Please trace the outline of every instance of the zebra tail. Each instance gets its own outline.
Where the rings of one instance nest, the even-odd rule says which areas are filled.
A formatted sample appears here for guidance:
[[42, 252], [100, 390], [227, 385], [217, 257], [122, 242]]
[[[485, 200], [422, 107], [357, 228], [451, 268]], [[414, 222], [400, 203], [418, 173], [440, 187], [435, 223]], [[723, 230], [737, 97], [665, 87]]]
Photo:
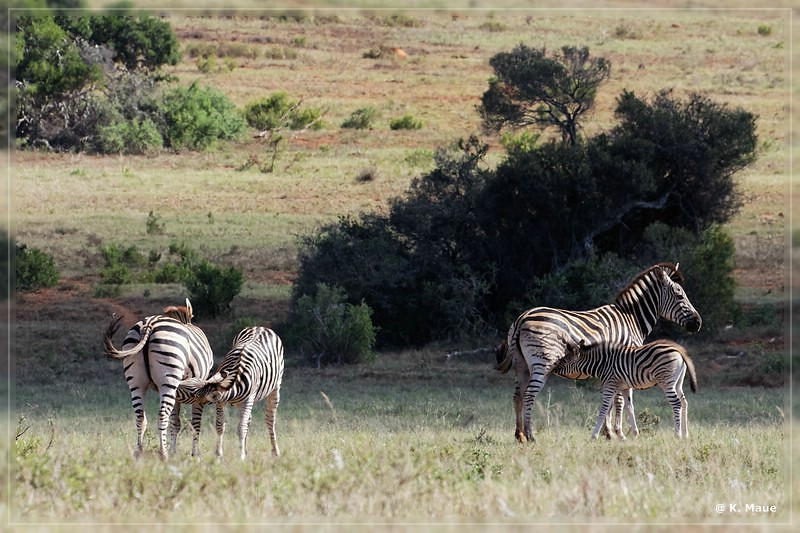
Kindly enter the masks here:
[[689, 374], [690, 386], [692, 392], [695, 393], [697, 392], [697, 381], [695, 369], [693, 362], [685, 351], [681, 354], [687, 366], [687, 373]]
[[512, 356], [508, 352], [508, 345], [506, 340], [504, 340], [495, 348], [496, 358], [496, 370], [502, 373], [506, 373], [510, 370], [512, 362]]
[[139, 342], [136, 346], [124, 351], [116, 349], [113, 344], [113, 336], [119, 328], [119, 323], [122, 317], [112, 314], [111, 320], [104, 337], [104, 354], [108, 357], [117, 360], [123, 359], [141, 351], [149, 338], [151, 332], [151, 328], [143, 328], [142, 334]]

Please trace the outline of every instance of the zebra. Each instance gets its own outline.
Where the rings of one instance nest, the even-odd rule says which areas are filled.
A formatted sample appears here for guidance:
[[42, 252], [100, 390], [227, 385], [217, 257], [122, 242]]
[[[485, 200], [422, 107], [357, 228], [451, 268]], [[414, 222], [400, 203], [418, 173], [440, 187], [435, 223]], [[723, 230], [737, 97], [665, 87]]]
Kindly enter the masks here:
[[515, 370], [515, 391], [513, 397], [516, 418], [515, 437], [521, 442], [532, 441], [531, 412], [536, 397], [559, 360], [575, 345], [583, 340], [587, 347], [600, 343], [613, 343], [640, 346], [661, 317], [686, 327], [690, 332], [700, 331], [702, 319], [689, 300], [681, 286], [683, 275], [678, 270], [678, 264], [658, 263], [638, 274], [616, 297], [614, 303], [586, 311], [572, 311], [543, 307], [536, 307], [523, 312], [510, 327], [506, 341], [498, 346], [496, 353], [498, 371], [505, 374], [513, 366]]
[[209, 379], [189, 378], [182, 381], [176, 394], [181, 401], [216, 404], [217, 457], [223, 456], [222, 443], [225, 426], [224, 404], [230, 404], [242, 408], [238, 431], [240, 443], [240, 460], [246, 459], [246, 442], [254, 403], [266, 399], [266, 421], [273, 455], [277, 457], [281, 455], [276, 439], [275, 426], [277, 410], [280, 399], [280, 390], [284, 369], [284, 347], [278, 335], [270, 329], [258, 326], [243, 329], [232, 341], [232, 348], [226, 355], [214, 374]]
[[[696, 372], [692, 361], [682, 346], [670, 340], [662, 339], [640, 346], [612, 344], [596, 344], [587, 349], [582, 343], [573, 347], [570, 354], [561, 359], [554, 370], [563, 375], [577, 375], [601, 378], [603, 399], [598, 419], [591, 438], [596, 439], [610, 408], [611, 402], [619, 392], [635, 389], [647, 389], [657, 385], [663, 390], [673, 409], [676, 435], [680, 438], [688, 438], [688, 403], [683, 392], [684, 377], [688, 373], [692, 393], [697, 391]], [[625, 402], [634, 437], [640, 434], [635, 422], [633, 405], [630, 398]], [[617, 431], [621, 434], [621, 420], [617, 419]]]
[[[164, 310], [166, 314], [149, 316], [134, 324], [126, 335], [122, 350], [117, 350], [113, 344], [113, 337], [119, 327], [121, 318], [114, 313], [104, 335], [104, 352], [107, 357], [123, 361], [125, 377], [130, 390], [132, 405], [136, 417], [137, 437], [136, 457], [141, 455], [143, 446], [143, 436], [147, 426], [147, 420], [144, 408], [147, 389], [152, 388], [158, 391], [160, 398], [158, 425], [160, 436], [160, 455], [165, 461], [169, 456], [166, 445], [168, 425], [170, 430], [171, 443], [170, 452], [175, 453], [177, 434], [180, 428], [180, 403], [176, 402], [175, 392], [181, 380], [191, 376], [208, 376], [213, 365], [213, 353], [204, 332], [190, 322], [192, 315], [191, 304], [187, 298], [185, 307], [169, 307]], [[194, 431], [192, 449], [192, 456], [199, 454], [199, 438], [203, 404], [193, 405], [191, 425]]]

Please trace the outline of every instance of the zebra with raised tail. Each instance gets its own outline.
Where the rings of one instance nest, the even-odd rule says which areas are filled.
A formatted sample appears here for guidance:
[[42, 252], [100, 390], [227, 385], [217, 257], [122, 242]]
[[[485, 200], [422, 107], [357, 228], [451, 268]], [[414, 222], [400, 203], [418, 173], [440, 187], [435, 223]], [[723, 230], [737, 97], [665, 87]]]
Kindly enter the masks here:
[[[122, 350], [115, 349], [112, 338], [119, 328], [121, 317], [113, 314], [103, 340], [105, 355], [113, 359], [123, 361], [125, 377], [130, 390], [132, 405], [136, 417], [137, 437], [136, 456], [141, 455], [143, 446], [143, 436], [147, 426], [147, 419], [144, 408], [146, 393], [149, 387], [155, 389], [161, 397], [157, 425], [160, 436], [160, 456], [166, 460], [169, 455], [166, 444], [168, 426], [170, 430], [171, 443], [170, 452], [175, 453], [177, 433], [180, 428], [180, 403], [176, 402], [176, 391], [181, 380], [191, 377], [207, 377], [213, 365], [213, 353], [205, 334], [196, 326], [190, 323], [192, 315], [191, 305], [187, 298], [186, 307], [164, 309], [167, 314], [148, 316], [132, 326], [125, 338]], [[194, 431], [192, 449], [192, 456], [199, 453], [199, 438], [203, 404], [193, 405], [191, 425]]]
[[[688, 372], [691, 391], [697, 392], [697, 381], [695, 369], [692, 361], [682, 346], [672, 341], [662, 339], [640, 346], [627, 346], [616, 344], [597, 344], [588, 348], [580, 345], [574, 347], [571, 354], [560, 360], [554, 372], [558, 371], [562, 375], [586, 375], [599, 378], [602, 383], [602, 403], [598, 419], [591, 438], [596, 439], [610, 409], [612, 401], [619, 393], [634, 389], [647, 389], [657, 385], [663, 390], [673, 409], [676, 436], [683, 438], [688, 437], [688, 403], [683, 392], [683, 384], [685, 376]], [[634, 437], [639, 433], [635, 420], [633, 405], [630, 400], [625, 401]], [[621, 420], [617, 419], [617, 430], [621, 433]]]
[[231, 349], [226, 355], [214, 374], [209, 379], [190, 378], [182, 381], [177, 392], [180, 401], [200, 403], [216, 403], [216, 430], [218, 435], [217, 456], [222, 457], [222, 443], [225, 426], [224, 404], [241, 407], [241, 416], [238, 431], [240, 442], [240, 457], [243, 461], [246, 456], [246, 442], [254, 403], [266, 399], [266, 421], [273, 455], [279, 457], [280, 453], [276, 438], [275, 427], [277, 410], [280, 399], [280, 390], [284, 369], [284, 349], [281, 340], [275, 332], [265, 327], [251, 327], [243, 330], [234, 338]]
[[702, 319], [689, 300], [680, 284], [684, 280], [677, 264], [659, 263], [640, 273], [616, 297], [614, 303], [585, 311], [573, 311], [544, 307], [536, 307], [523, 312], [510, 327], [506, 341], [497, 350], [497, 370], [506, 373], [513, 366], [515, 373], [515, 389], [513, 398], [516, 418], [515, 436], [521, 442], [532, 441], [531, 412], [537, 396], [560, 359], [566, 355], [572, 347], [583, 341], [587, 347], [602, 343], [641, 346], [660, 317], [681, 325], [693, 332], [700, 331]]

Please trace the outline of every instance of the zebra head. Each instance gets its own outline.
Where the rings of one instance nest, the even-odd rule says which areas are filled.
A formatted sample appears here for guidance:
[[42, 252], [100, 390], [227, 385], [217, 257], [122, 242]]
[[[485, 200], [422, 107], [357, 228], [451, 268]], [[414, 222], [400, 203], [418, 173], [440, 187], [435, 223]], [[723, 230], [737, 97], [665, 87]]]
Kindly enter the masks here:
[[659, 265], [656, 270], [658, 274], [661, 287], [658, 312], [659, 316], [683, 326], [692, 333], [698, 332], [702, 325], [702, 318], [690, 301], [679, 281], [683, 281], [683, 276], [678, 270], [677, 262], [674, 267], [667, 264]]

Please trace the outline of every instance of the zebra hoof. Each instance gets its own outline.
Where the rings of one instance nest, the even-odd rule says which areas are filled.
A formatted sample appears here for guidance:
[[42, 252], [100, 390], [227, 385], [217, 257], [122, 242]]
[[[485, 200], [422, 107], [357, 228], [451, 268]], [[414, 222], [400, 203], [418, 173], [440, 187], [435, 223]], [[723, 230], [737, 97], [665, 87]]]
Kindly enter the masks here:
[[517, 432], [519, 431], [515, 432], [515, 438], [521, 443], [526, 443], [527, 441], [527, 439], [525, 435], [521, 432]]

